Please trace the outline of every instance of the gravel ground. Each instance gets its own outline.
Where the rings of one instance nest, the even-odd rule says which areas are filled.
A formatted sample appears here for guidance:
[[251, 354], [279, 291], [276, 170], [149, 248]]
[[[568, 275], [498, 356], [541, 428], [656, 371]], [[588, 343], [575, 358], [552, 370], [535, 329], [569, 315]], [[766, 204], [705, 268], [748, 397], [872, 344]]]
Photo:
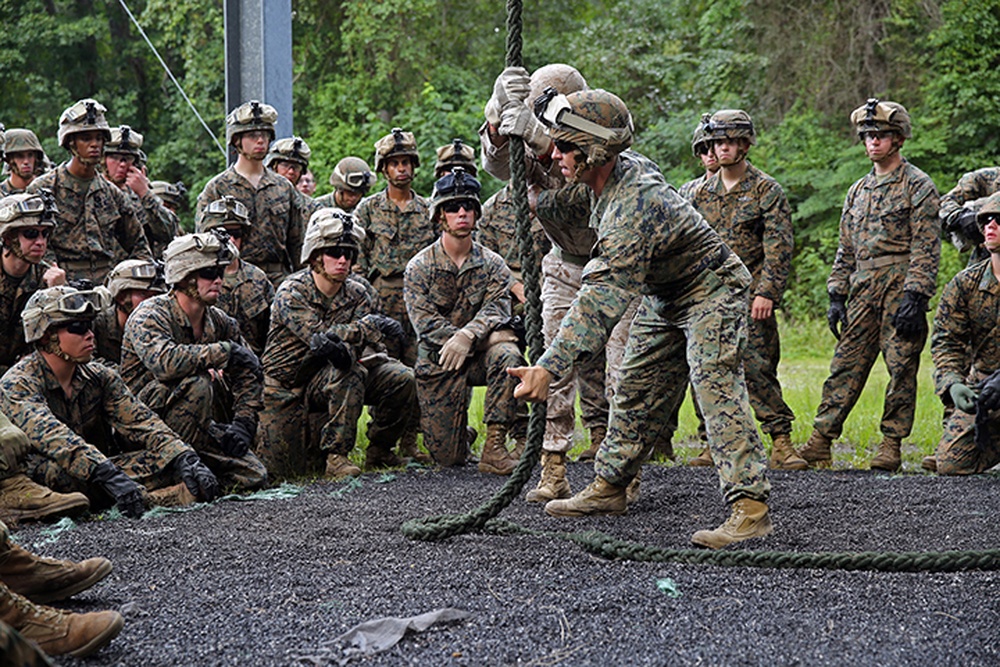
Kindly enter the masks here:
[[[143, 519], [84, 522], [45, 545], [42, 525], [17, 529], [18, 540], [49, 556], [78, 558], [104, 554], [115, 562], [115, 571], [104, 583], [63, 605], [78, 612], [114, 607], [126, 614], [126, 628], [112, 644], [88, 660], [60, 660], [63, 665], [193, 666], [208, 665], [625, 665], [656, 664], [761, 665], [768, 664], [1000, 665], [1000, 572], [901, 574], [808, 570], [771, 570], [608, 561], [590, 556], [572, 544], [546, 537], [465, 535], [440, 543], [409, 542], [398, 529], [407, 518], [470, 510], [504, 483], [471, 467], [445, 471], [421, 469], [363, 476], [360, 488], [317, 481], [293, 499], [246, 502], [224, 501], [198, 510]], [[928, 551], [1000, 548], [995, 510], [1000, 503], [1000, 476], [948, 479], [919, 474], [892, 476], [859, 471], [773, 473], [775, 535], [740, 546], [745, 549], [804, 551]], [[556, 520], [518, 499], [500, 516], [542, 530], [601, 530], [617, 537], [670, 548], [686, 548], [692, 531], [716, 526], [727, 516], [712, 470], [648, 465], [644, 473], [642, 497], [625, 516]], [[390, 650], [367, 658], [347, 658], [336, 638], [355, 624], [385, 616], [413, 616], [447, 606], [471, 612], [469, 619], [408, 635]], [[575, 491], [591, 481], [592, 466], [572, 463], [568, 475]], [[657, 581], [669, 577], [677, 586], [679, 598], [657, 589]]]

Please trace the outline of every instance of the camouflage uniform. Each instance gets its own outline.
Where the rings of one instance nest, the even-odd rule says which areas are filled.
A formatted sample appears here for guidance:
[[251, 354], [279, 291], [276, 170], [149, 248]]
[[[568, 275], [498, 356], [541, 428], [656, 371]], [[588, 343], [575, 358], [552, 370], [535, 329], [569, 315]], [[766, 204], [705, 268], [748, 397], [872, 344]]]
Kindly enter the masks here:
[[[721, 170], [707, 180], [696, 191], [691, 202], [723, 240], [741, 259], [754, 278], [748, 294], [751, 301], [758, 296], [770, 299], [776, 308], [780, 304], [791, 266], [793, 239], [790, 207], [781, 186], [767, 174], [747, 162], [745, 174], [737, 184], [727, 191], [721, 177]], [[747, 345], [744, 355], [744, 372], [751, 403], [763, 432], [772, 436], [790, 433], [794, 414], [783, 399], [777, 372], [780, 355], [780, 343], [776, 318], [773, 314], [765, 320], [749, 319], [747, 330]]]
[[233, 196], [247, 207], [252, 226], [243, 240], [240, 255], [241, 259], [261, 268], [276, 287], [285, 277], [297, 268], [306, 224], [314, 208], [313, 202], [297, 191], [287, 179], [269, 170], [264, 171], [256, 189], [232, 167], [209, 180], [197, 201], [196, 221], [202, 219], [204, 209], [211, 203], [226, 195]]
[[27, 192], [36, 192], [42, 187], [51, 189], [56, 199], [58, 224], [49, 238], [49, 254], [54, 256], [60, 267], [66, 271], [68, 281], [83, 277], [101, 285], [112, 267], [124, 259], [150, 259], [151, 255], [139, 215], [127, 195], [98, 172], [92, 180], [83, 180], [72, 175], [64, 164], [32, 181]]
[[10, 178], [0, 183], [0, 197], [5, 197], [9, 195], [23, 193], [26, 189], [16, 188], [12, 185]]
[[[386, 355], [382, 333], [360, 321], [366, 315], [379, 313], [378, 293], [364, 281], [349, 276], [334, 297], [327, 297], [317, 288], [310, 269], [304, 269], [288, 277], [278, 289], [271, 310], [271, 322], [267, 346], [262, 357], [265, 374], [263, 425], [268, 433], [267, 465], [279, 475], [308, 473], [315, 452], [295, 452], [294, 447], [318, 437], [320, 453], [346, 455], [354, 448], [358, 422], [365, 404], [375, 406], [367, 434], [371, 444], [390, 448], [399, 438], [416, 408], [416, 390], [412, 370]], [[332, 332], [350, 345], [357, 361], [346, 373], [310, 355], [310, 339], [314, 333]], [[311, 439], [304, 433], [307, 422], [313, 430]], [[307, 414], [321, 411], [321, 417], [315, 421]], [[301, 461], [304, 457], [307, 463], [304, 471]]]
[[[941, 197], [939, 215], [944, 230], [961, 235], [960, 231], [952, 227], [956, 219], [965, 207], [978, 211], [984, 199], [1000, 190], [1000, 167], [987, 167], [964, 174], [953, 189]], [[968, 266], [975, 264], [989, 257], [989, 252], [980, 245], [976, 245], [970, 254]], [[969, 239], [963, 239], [963, 243], [967, 243]]]
[[704, 174], [696, 178], [691, 180], [683, 184], [678, 190], [681, 197], [690, 202], [693, 202], [695, 194], [700, 187], [708, 180], [709, 176], [708, 174]]
[[[520, 249], [516, 228], [517, 219], [515, 206], [509, 185], [505, 185], [483, 204], [483, 214], [477, 225], [475, 240], [487, 248], [502, 256], [510, 269], [514, 282], [523, 282]], [[531, 234], [536, 257], [541, 257], [550, 250], [551, 245], [541, 225], [535, 217], [531, 216]]]
[[125, 191], [138, 214], [153, 258], [161, 258], [164, 251], [172, 239], [181, 234], [179, 218], [176, 214], [165, 206], [160, 198], [153, 193], [151, 189], [141, 198], [135, 193], [127, 189]]
[[844, 422], [860, 396], [879, 351], [881, 351], [891, 378], [886, 393], [881, 428], [883, 436], [900, 439], [910, 435], [914, 416], [919, 356], [926, 340], [926, 329], [913, 341], [897, 335], [892, 319], [903, 299], [904, 290], [930, 297], [935, 291], [940, 249], [939, 197], [932, 180], [923, 172], [903, 158], [902, 164], [881, 180], [873, 170], [849, 188], [840, 223], [840, 244], [827, 285], [830, 294], [847, 295], [847, 323], [836, 346], [829, 378], [825, 381], [813, 428], [830, 441], [840, 436]]
[[[228, 456], [219, 447], [208, 431], [211, 420], [228, 423], [236, 416], [246, 417], [255, 424], [263, 406], [262, 388], [246, 368], [226, 367], [229, 360], [229, 343], [245, 344], [233, 319], [213, 306], [206, 307], [202, 335], [196, 339], [188, 318], [172, 292], [148, 298], [137, 306], [126, 323], [122, 348], [121, 375], [130, 388], [194, 449], [205, 463], [217, 476], [221, 485], [236, 484], [245, 489], [258, 488], [266, 482], [267, 470], [251, 451], [241, 457]], [[208, 369], [225, 369], [225, 380], [213, 380]]]
[[26, 343], [21, 320], [21, 314], [28, 300], [36, 291], [45, 287], [42, 277], [46, 268], [41, 265], [33, 265], [22, 278], [14, 278], [0, 268], [0, 321], [2, 325], [0, 332], [0, 375], [14, 365], [21, 356], [31, 350]]
[[216, 307], [235, 319], [239, 325], [239, 329], [249, 346], [258, 356], [262, 354], [266, 342], [270, 318], [270, 309], [275, 293], [275, 289], [261, 269], [247, 262], [239, 261], [236, 273], [226, 273]]
[[[953, 404], [949, 390], [954, 383], [961, 383], [974, 388], [995, 370], [1000, 369], [1000, 336], [996, 335], [1000, 319], [1000, 285], [994, 275], [991, 262], [983, 261], [958, 273], [944, 289], [934, 321], [931, 349], [935, 370], [934, 375], [935, 391], [946, 405]], [[976, 416], [956, 409], [946, 421], [943, 435], [936, 452], [937, 472], [949, 475], [981, 473], [1000, 462], [1000, 427], [995, 417], [988, 420], [989, 435], [987, 449], [980, 449], [975, 442]]]
[[403, 299], [403, 275], [408, 262], [421, 250], [435, 241], [438, 233], [429, 219], [429, 201], [415, 193], [407, 206], [400, 210], [388, 197], [386, 189], [362, 200], [353, 213], [367, 233], [356, 268], [378, 292], [384, 314], [394, 319], [402, 325], [407, 339], [405, 348], [401, 354], [393, 354], [408, 366], [414, 366], [417, 358], [417, 340]]
[[117, 370], [120, 368], [123, 337], [123, 329], [119, 324], [116, 305], [112, 304], [97, 315], [93, 322], [93, 328], [95, 336], [95, 345], [94, 356], [104, 364]]
[[[424, 445], [437, 462], [448, 465], [464, 462], [467, 450], [466, 431], [471, 386], [487, 385], [483, 423], [503, 425], [510, 431], [517, 421], [518, 403], [512, 396], [516, 381], [505, 373], [506, 368], [523, 365], [523, 357], [515, 342], [504, 342], [491, 345], [487, 342], [491, 334], [511, 318], [510, 271], [500, 256], [475, 242], [470, 254], [459, 269], [446, 253], [441, 241], [437, 240], [419, 253], [407, 264], [404, 290], [406, 306], [418, 338], [418, 359], [415, 367]], [[439, 363], [440, 349], [460, 328], [474, 334], [473, 355], [456, 371], [445, 371]]]
[[109, 459], [129, 477], [151, 491], [178, 483], [167, 470], [174, 458], [190, 449], [144, 404], [133, 395], [117, 372], [97, 362], [78, 364], [71, 383], [72, 393], [68, 398], [40, 352], [36, 351], [19, 362], [5, 374], [0, 382], [0, 410], [27, 435], [33, 446], [25, 461], [26, 472], [39, 483], [61, 492], [81, 491], [92, 499], [105, 497], [103, 489], [90, 481], [97, 465]]
[[752, 418], [742, 370], [742, 353], [746, 343], [747, 291], [751, 283], [750, 273], [697, 212], [666, 183], [654, 163], [627, 149], [619, 157], [592, 211], [591, 225], [596, 227], [599, 241], [584, 273], [582, 287], [554, 342], [537, 363], [557, 378], [567, 373], [576, 361], [600, 352], [611, 330], [638, 292], [644, 295], [634, 320], [622, 363], [620, 380], [612, 403], [607, 439], [597, 454], [595, 474], [614, 485], [627, 486], [665, 431], [667, 418], [681, 398], [688, 377], [703, 407], [723, 495], [730, 504], [742, 498], [765, 502], [769, 493], [762, 443]]

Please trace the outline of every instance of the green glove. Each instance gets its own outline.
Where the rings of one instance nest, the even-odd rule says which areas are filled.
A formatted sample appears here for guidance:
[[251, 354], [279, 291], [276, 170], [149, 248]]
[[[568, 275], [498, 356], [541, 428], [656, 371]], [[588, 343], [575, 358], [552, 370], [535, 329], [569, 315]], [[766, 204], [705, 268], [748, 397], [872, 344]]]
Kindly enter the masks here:
[[974, 391], [966, 385], [961, 383], [955, 383], [949, 387], [949, 393], [956, 408], [969, 414], [975, 414], [977, 397]]

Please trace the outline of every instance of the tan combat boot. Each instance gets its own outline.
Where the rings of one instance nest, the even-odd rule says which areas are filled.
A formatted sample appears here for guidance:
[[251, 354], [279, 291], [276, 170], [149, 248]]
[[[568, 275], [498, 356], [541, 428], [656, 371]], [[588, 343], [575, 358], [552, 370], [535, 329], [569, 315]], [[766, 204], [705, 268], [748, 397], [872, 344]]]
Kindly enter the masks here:
[[936, 456], [927, 456], [922, 459], [921, 466], [923, 469], [933, 473], [937, 473], [937, 461]]
[[810, 467], [819, 468], [830, 468], [832, 465], [832, 460], [831, 449], [832, 441], [815, 429], [806, 444], [798, 453], [801, 458], [805, 460]]
[[525, 498], [526, 502], [546, 502], [556, 499], [567, 498], [571, 496], [571, 489], [565, 478], [566, 470], [566, 457], [564, 452], [555, 452], [543, 451], [541, 459], [542, 467], [541, 478], [536, 488], [528, 492]]
[[166, 487], [147, 492], [148, 505], [155, 507], [184, 507], [192, 505], [198, 502], [197, 498], [184, 483], [180, 483]]
[[33, 641], [48, 655], [61, 655], [68, 654], [74, 657], [82, 657], [92, 654], [108, 643], [119, 634], [124, 624], [124, 618], [117, 611], [104, 611], [80, 614], [65, 612], [48, 607], [34, 604], [26, 598], [0, 586], [0, 620], [17, 630], [26, 638]]
[[526, 446], [526, 435], [522, 435], [513, 437], [514, 445], [509, 454], [510, 458], [516, 463], [520, 461]]
[[642, 473], [641, 467], [636, 475], [626, 488], [626, 503], [630, 506], [638, 500], [640, 495], [640, 488]]
[[403, 466], [410, 462], [408, 458], [401, 459], [388, 447], [370, 442], [366, 450], [365, 463], [365, 469], [370, 470]]
[[700, 453], [695, 457], [690, 460], [688, 465], [694, 467], [714, 467], [714, 461], [711, 452], [710, 447], [705, 446], [701, 453]]
[[901, 439], [888, 436], [884, 436], [878, 448], [877, 455], [870, 461], [870, 468], [874, 470], [882, 470], [891, 472], [895, 472], [899, 470], [901, 466]]
[[510, 475], [516, 466], [516, 462], [511, 459], [506, 447], [507, 426], [504, 424], [495, 423], [487, 425], [487, 436], [478, 465], [479, 472], [501, 475]]
[[399, 457], [425, 465], [433, 465], [434, 462], [431, 456], [419, 449], [417, 439], [417, 434], [416, 430], [407, 430], [401, 438], [398, 447]]
[[113, 569], [111, 562], [105, 558], [94, 558], [78, 563], [43, 557], [31, 553], [8, 539], [9, 548], [0, 555], [0, 580], [13, 592], [26, 597], [37, 603], [46, 603], [67, 598], [91, 587], [106, 577]]
[[606, 436], [607, 430], [605, 426], [595, 426], [590, 429], [591, 443], [589, 447], [578, 456], [577, 461], [590, 461], [595, 459], [598, 451]]
[[780, 434], [772, 436], [772, 450], [769, 463], [769, 468], [777, 470], [806, 470], [809, 464], [795, 452], [788, 434]]
[[729, 544], [757, 537], [765, 537], [773, 532], [773, 526], [769, 514], [769, 509], [766, 503], [746, 498], [742, 498], [733, 503], [731, 515], [724, 523], [714, 530], [704, 530], [695, 532], [690, 540], [696, 545], [713, 549], [717, 549]]
[[627, 509], [626, 488], [612, 484], [601, 477], [597, 477], [586, 488], [571, 498], [563, 500], [553, 500], [547, 503], [545, 507], [546, 513], [552, 516], [563, 517], [573, 517], [593, 515], [619, 515], [625, 513]]
[[19, 474], [0, 481], [0, 519], [18, 521], [50, 519], [62, 516], [75, 516], [87, 511], [90, 506], [88, 498], [82, 493], [61, 494], [34, 482], [24, 474]]
[[355, 477], [361, 475], [361, 469], [351, 463], [346, 455], [332, 453], [327, 456], [325, 473], [325, 477], [334, 480], [339, 480], [348, 477]]

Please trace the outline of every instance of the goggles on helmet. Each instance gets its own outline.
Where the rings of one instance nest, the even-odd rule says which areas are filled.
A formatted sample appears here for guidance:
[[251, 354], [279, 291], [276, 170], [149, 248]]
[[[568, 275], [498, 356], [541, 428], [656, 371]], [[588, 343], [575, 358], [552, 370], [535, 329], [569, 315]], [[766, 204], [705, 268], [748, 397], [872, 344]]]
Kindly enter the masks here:
[[334, 170], [338, 176], [351, 188], [355, 190], [367, 190], [374, 179], [370, 171], [356, 172], [345, 174], [340, 170], [339, 166]]
[[604, 127], [587, 119], [573, 113], [572, 106], [565, 95], [561, 94], [553, 87], [548, 87], [534, 102], [534, 113], [543, 124], [550, 128], [557, 129], [569, 129], [583, 132], [609, 142], [616, 140], [618, 136], [618, 131]]
[[6, 223], [21, 217], [25, 215], [30, 216], [38, 216], [45, 212], [46, 208], [46, 204], [41, 197], [33, 197], [19, 201], [6, 204], [0, 209], [0, 223]]
[[81, 100], [69, 108], [63, 113], [62, 122], [75, 124], [80, 123], [86, 120], [88, 124], [95, 124], [97, 113], [104, 114], [108, 109], [98, 102], [91, 100]]
[[207, 214], [219, 215], [244, 219], [248, 218], [248, 210], [244, 204], [233, 197], [228, 195], [220, 199], [211, 202], [206, 209]]
[[456, 196], [466, 195], [477, 199], [481, 189], [479, 181], [460, 168], [456, 168], [455, 170], [439, 179], [435, 185], [434, 199], [441, 199]]
[[95, 315], [110, 306], [111, 302], [110, 292], [101, 285], [91, 290], [76, 292], [64, 295], [46, 306], [42, 311], [53, 312], [58, 312], [64, 315], [74, 316], [83, 315]]

